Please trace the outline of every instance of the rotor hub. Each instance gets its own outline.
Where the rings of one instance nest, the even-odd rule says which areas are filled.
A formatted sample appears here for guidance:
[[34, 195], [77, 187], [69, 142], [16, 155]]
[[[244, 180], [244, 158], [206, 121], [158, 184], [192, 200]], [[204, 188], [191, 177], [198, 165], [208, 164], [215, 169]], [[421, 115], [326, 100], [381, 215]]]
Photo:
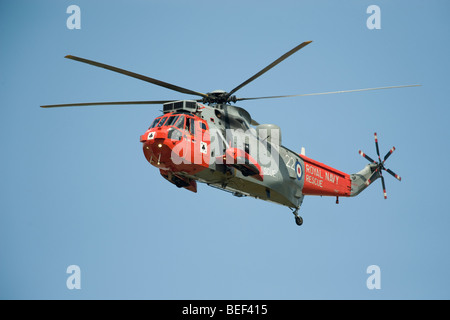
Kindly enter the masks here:
[[215, 90], [206, 94], [206, 98], [205, 96], [201, 102], [210, 104], [215, 103], [221, 104], [222, 103], [234, 103], [237, 101], [237, 97], [235, 95], [231, 95], [227, 92], [223, 90]]

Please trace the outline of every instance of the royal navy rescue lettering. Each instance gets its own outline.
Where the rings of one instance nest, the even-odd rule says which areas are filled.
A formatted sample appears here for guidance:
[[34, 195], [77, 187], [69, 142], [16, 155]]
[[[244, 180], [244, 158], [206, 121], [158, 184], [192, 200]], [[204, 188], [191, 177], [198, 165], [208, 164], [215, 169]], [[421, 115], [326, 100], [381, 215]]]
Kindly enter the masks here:
[[317, 186], [321, 188], [323, 187], [323, 178], [322, 173], [320, 168], [314, 167], [307, 164], [305, 164], [306, 174], [305, 178], [306, 182], [310, 183]]
[[305, 164], [306, 175], [305, 178], [306, 182], [317, 186], [321, 188], [323, 188], [324, 180], [325, 178], [325, 180], [334, 184], [339, 184], [339, 176], [330, 172], [329, 172], [324, 169], [315, 167], [308, 164]]
[[333, 174], [328, 172], [325, 172], [325, 179], [329, 181], [330, 182], [337, 184], [338, 184], [339, 178], [339, 176]]
[[314, 167], [307, 164], [305, 164], [306, 170], [307, 173], [311, 175], [315, 176], [321, 179], [323, 179], [322, 173], [320, 168]]
[[323, 180], [321, 180], [315, 177], [310, 175], [306, 175], [305, 180], [306, 178], [306, 181], [321, 188], [323, 187]]

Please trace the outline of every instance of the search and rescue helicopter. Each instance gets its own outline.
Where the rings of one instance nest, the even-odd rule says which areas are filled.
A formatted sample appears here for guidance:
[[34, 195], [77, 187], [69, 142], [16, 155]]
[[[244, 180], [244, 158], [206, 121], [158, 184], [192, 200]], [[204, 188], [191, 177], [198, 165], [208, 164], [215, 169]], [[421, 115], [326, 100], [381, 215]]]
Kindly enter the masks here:
[[216, 90], [205, 94], [112, 66], [70, 55], [64, 57], [129, 76], [181, 93], [202, 97], [198, 99], [176, 101], [166, 100], [80, 103], [49, 105], [41, 105], [42, 108], [87, 106], [110, 105], [138, 105], [163, 104], [163, 115], [157, 117], [140, 138], [143, 145], [143, 152], [148, 162], [159, 169], [164, 178], [178, 187], [197, 192], [197, 182], [205, 183], [210, 186], [227, 191], [238, 197], [248, 196], [280, 204], [290, 208], [294, 214], [297, 225], [303, 225], [303, 218], [297, 215], [305, 195], [333, 196], [339, 204], [339, 197], [352, 197], [357, 195], [378, 178], [381, 178], [384, 197], [387, 199], [383, 170], [400, 181], [401, 177], [385, 166], [385, 162], [396, 148], [392, 147], [382, 160], [379, 150], [377, 135], [375, 132], [375, 143], [378, 161], [374, 160], [361, 151], [358, 152], [370, 162], [360, 172], [348, 174], [312, 159], [306, 156], [303, 147], [301, 153], [294, 152], [281, 144], [281, 129], [273, 124], [258, 124], [245, 109], [231, 104], [240, 101], [330, 94], [420, 86], [418, 85], [407, 85], [305, 94], [246, 98], [238, 98], [233, 94], [293, 54], [313, 42], [308, 41], [300, 44], [230, 91]]

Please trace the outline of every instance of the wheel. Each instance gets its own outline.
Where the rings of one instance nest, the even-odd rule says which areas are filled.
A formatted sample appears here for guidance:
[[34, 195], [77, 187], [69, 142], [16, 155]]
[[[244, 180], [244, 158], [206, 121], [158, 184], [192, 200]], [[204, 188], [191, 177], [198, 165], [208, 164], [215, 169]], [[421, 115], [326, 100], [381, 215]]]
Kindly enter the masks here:
[[301, 226], [303, 223], [303, 218], [299, 216], [296, 216], [295, 219], [296, 224], [299, 226]]

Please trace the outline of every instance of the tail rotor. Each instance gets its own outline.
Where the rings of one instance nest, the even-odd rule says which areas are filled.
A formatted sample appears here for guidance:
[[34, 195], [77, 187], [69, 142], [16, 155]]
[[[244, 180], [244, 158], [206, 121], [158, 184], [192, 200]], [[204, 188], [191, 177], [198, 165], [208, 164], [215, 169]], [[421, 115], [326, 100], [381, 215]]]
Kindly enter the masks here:
[[373, 159], [360, 150], [359, 149], [359, 154], [374, 165], [375, 165], [373, 171], [372, 175], [366, 180], [365, 184], [368, 186], [379, 177], [381, 178], [382, 185], [384, 198], [387, 199], [387, 196], [385, 182], [382, 172], [383, 170], [387, 172], [395, 178], [401, 182], [401, 177], [395, 173], [391, 170], [385, 167], [384, 165], [386, 161], [391, 155], [395, 151], [395, 147], [392, 147], [384, 157], [382, 161], [379, 150], [377, 133], [374, 133], [376, 150], [378, 158], [378, 162], [373, 160]]

